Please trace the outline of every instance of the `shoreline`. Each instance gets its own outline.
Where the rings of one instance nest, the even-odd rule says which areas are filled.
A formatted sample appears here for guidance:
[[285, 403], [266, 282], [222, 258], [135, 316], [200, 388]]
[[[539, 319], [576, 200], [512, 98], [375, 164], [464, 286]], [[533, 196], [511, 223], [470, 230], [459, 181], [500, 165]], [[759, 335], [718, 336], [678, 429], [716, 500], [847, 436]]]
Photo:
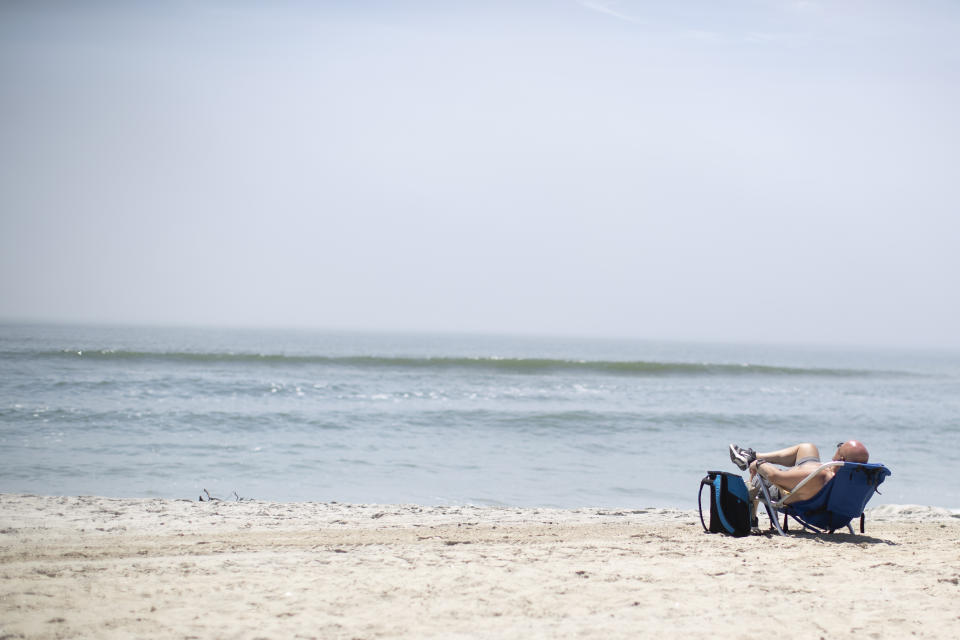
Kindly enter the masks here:
[[707, 632], [760, 638], [773, 628], [804, 630], [790, 635], [815, 637], [868, 632], [873, 637], [956, 637], [960, 632], [960, 617], [954, 604], [960, 591], [960, 517], [946, 509], [908, 505], [883, 505], [867, 510], [866, 534], [815, 535], [794, 531], [786, 538], [769, 535], [734, 538], [704, 534], [696, 510], [646, 509], [564, 509], [244, 502], [0, 495], [0, 638], [119, 637], [292, 637], [355, 638], [402, 637], [614, 637]]

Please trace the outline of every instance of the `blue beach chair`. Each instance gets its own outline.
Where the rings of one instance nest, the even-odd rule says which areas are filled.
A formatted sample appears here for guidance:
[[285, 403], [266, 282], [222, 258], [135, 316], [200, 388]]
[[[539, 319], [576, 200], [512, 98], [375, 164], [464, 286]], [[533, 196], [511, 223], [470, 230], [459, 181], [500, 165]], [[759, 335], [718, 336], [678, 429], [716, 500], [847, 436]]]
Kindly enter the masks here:
[[[831, 532], [846, 525], [852, 535], [853, 529], [850, 523], [853, 518], [860, 517], [860, 532], [864, 534], [864, 508], [879, 486], [892, 473], [883, 464], [877, 464], [831, 461], [820, 466], [800, 482], [794, 489], [794, 493], [819, 473], [831, 467], [839, 467], [834, 475], [817, 494], [806, 500], [791, 502], [789, 494], [777, 501], [772, 500], [766, 485], [762, 482], [758, 500], [764, 504], [772, 526], [783, 536], [788, 527], [788, 518], [793, 517], [806, 529], [816, 533]], [[784, 513], [783, 527], [779, 524], [776, 513]]]

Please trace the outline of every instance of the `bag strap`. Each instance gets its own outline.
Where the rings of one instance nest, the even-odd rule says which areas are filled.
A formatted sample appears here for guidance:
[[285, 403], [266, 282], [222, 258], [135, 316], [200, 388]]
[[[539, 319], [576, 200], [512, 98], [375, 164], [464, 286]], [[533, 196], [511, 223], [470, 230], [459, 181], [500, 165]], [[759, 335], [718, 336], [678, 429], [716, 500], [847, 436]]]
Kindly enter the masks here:
[[704, 531], [709, 532], [709, 529], [705, 523], [703, 516], [702, 509], [702, 490], [704, 486], [712, 486], [712, 478], [709, 474], [701, 480], [700, 487], [698, 493], [698, 507], [701, 523], [704, 529]]

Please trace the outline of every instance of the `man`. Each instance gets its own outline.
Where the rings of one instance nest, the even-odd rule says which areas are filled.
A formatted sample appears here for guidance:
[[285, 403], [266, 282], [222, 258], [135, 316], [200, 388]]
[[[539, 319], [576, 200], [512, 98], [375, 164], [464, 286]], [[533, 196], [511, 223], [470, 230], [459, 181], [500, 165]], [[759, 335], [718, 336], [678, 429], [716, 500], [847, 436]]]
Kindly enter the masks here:
[[[819, 452], [816, 446], [810, 443], [803, 443], [779, 450], [765, 453], [757, 453], [752, 449], [740, 447], [732, 443], [729, 448], [731, 460], [742, 470], [749, 469], [752, 485], [751, 498], [759, 491], [761, 481], [766, 480], [773, 500], [778, 501], [781, 497], [781, 491], [793, 491], [795, 487], [821, 464]], [[837, 467], [831, 467], [818, 474], [791, 496], [791, 502], [806, 500], [815, 496], [835, 474]], [[857, 441], [851, 440], [840, 444], [832, 460], [862, 463], [868, 462], [869, 454], [865, 446]], [[773, 465], [781, 465], [784, 469]]]

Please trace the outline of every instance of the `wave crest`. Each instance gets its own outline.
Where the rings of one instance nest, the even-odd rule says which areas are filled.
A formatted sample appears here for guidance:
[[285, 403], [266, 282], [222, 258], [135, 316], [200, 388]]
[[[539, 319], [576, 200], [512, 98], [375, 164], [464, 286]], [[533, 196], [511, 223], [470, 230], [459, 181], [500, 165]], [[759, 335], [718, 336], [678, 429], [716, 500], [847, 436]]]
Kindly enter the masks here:
[[103, 361], [150, 361], [219, 364], [303, 365], [381, 369], [409, 369], [426, 370], [463, 369], [512, 374], [590, 373], [625, 376], [724, 376], [739, 375], [852, 377], [877, 375], [885, 372], [855, 369], [833, 368], [814, 368], [751, 364], [644, 361], [576, 360], [541, 358], [356, 356], [328, 356], [240, 353], [156, 352], [110, 350], [63, 350], [32, 355], [43, 357], [79, 358]]

